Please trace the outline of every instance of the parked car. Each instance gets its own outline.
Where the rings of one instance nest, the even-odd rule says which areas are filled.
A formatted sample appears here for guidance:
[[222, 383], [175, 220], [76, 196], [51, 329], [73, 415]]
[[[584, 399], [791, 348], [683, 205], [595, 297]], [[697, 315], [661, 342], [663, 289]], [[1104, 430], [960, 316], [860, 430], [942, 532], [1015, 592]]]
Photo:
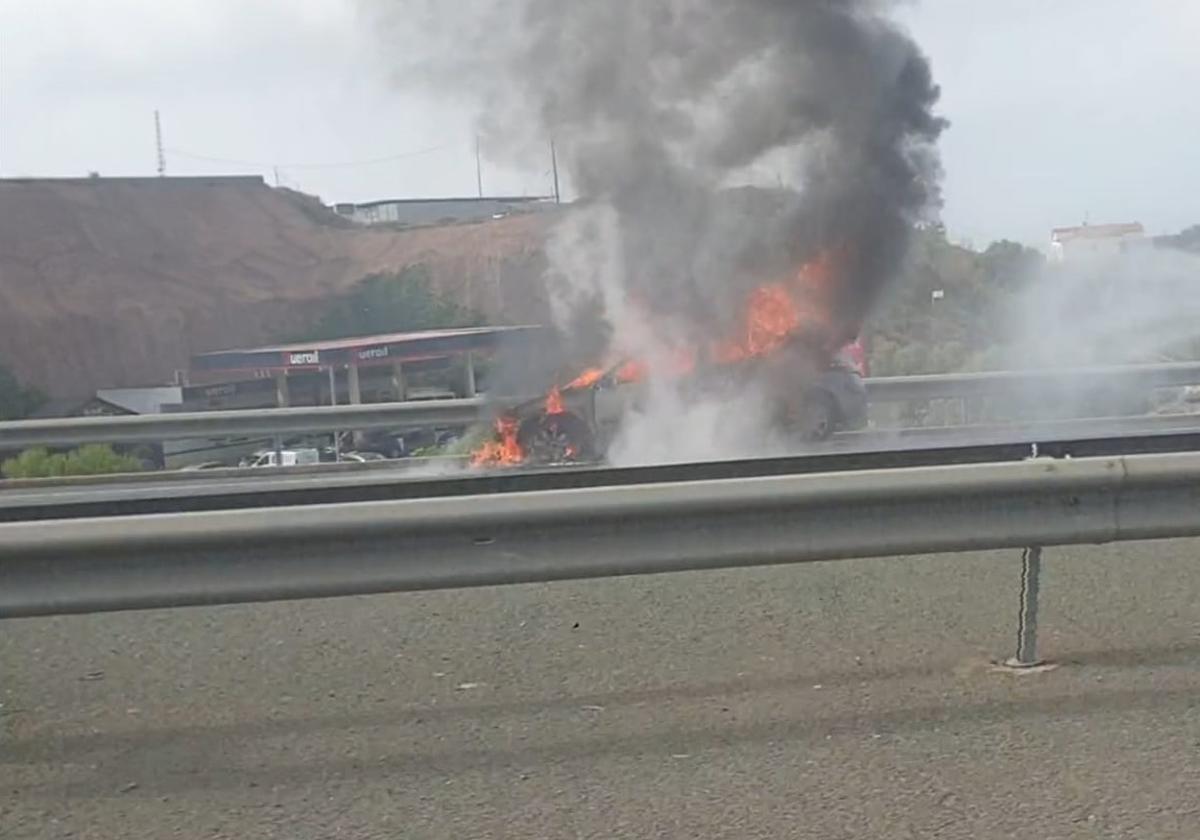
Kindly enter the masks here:
[[180, 467], [181, 471], [195, 471], [221, 469], [228, 468], [227, 464], [215, 461], [208, 461]]
[[388, 460], [386, 456], [376, 452], [366, 451], [355, 451], [341, 454], [341, 462], [361, 463], [376, 462]]

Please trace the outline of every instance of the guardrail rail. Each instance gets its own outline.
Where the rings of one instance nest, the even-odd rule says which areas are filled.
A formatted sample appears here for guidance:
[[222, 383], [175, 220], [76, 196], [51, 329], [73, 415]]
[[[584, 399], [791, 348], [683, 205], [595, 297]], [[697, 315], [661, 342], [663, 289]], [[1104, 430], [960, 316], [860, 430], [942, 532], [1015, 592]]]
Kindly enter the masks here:
[[0, 524], [0, 618], [261, 601], [536, 582], [878, 556], [1193, 536], [1200, 535], [1200, 453], [1073, 459], [1037, 458], [1019, 462], [653, 483], [448, 497]]
[[[340, 429], [395, 429], [471, 425], [490, 409], [487, 398], [481, 398], [360, 405], [197, 412], [151, 415], [69, 418], [0, 422], [0, 451], [21, 449], [33, 446], [57, 446], [90, 443], [135, 443], [147, 441], [293, 434]], [[1184, 363], [1030, 371], [1005, 371], [938, 375], [880, 377], [865, 379], [869, 399], [878, 402], [941, 399], [986, 394], [1049, 394], [1082, 393], [1101, 388], [1119, 391], [1200, 384], [1200, 363]]]

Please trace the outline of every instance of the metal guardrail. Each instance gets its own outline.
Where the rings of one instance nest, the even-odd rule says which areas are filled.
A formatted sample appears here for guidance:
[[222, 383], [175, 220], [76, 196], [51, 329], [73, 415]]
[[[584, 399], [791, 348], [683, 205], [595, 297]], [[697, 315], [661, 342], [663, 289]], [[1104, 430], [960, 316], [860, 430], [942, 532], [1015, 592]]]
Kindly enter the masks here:
[[786, 475], [327, 505], [0, 524], [0, 618], [308, 598], [536, 582], [878, 556], [1192, 536], [1200, 535], [1200, 453], [1063, 460], [1035, 459], [1022, 462], [808, 475]]
[[315, 431], [419, 428], [431, 426], [469, 425], [477, 420], [487, 404], [483, 398], [387, 403], [361, 405], [175, 413], [149, 415], [44, 419], [0, 423], [0, 450], [87, 443], [132, 443], [160, 440], [291, 434]]
[[[200, 412], [153, 415], [70, 418], [0, 422], [0, 450], [93, 443], [129, 443], [194, 438], [228, 438], [244, 436], [292, 434], [339, 429], [394, 429], [465, 425], [476, 422], [489, 405], [484, 398], [342, 406]], [[1060, 395], [1106, 389], [1116, 391], [1200, 384], [1200, 363], [1187, 363], [1033, 371], [1009, 371], [919, 376], [876, 377], [865, 380], [869, 399], [880, 402], [936, 399], [986, 394]]]
[[1132, 365], [1020, 371], [996, 371], [952, 374], [876, 377], [865, 380], [869, 398], [875, 401], [899, 401], [936, 399], [983, 395], [1039, 394], [1056, 395], [1085, 393], [1098, 390], [1131, 391], [1163, 387], [1180, 387], [1200, 383], [1200, 363], [1180, 362], [1149, 365]]
[[1177, 434], [1200, 433], [1200, 413], [1184, 413], [1015, 421], [943, 426], [922, 426], [872, 429], [837, 433], [821, 445], [833, 451], [866, 451], [888, 449], [919, 449], [968, 445], [982, 445], [1019, 442], [1044, 443], [1077, 439], [1098, 439], [1124, 437], [1144, 437]]
[[1038, 453], [1056, 458], [1103, 457], [1200, 451], [1200, 414], [1007, 424], [840, 433], [828, 441], [815, 442], [790, 456], [704, 463], [676, 463], [634, 468], [612, 468], [600, 462], [481, 471], [467, 468], [467, 457], [444, 457], [270, 468], [148, 472], [131, 474], [0, 481], [0, 522], [292, 506], [300, 504], [325, 504], [620, 485], [903, 468], [1022, 461]]

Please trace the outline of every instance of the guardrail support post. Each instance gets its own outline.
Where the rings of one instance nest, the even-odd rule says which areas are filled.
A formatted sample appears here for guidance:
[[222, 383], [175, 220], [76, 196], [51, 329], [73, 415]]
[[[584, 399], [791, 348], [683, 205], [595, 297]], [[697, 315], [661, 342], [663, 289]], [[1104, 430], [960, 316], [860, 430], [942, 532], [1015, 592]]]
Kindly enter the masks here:
[[470, 398], [476, 396], [477, 392], [476, 375], [474, 363], [474, 355], [468, 351], [465, 355], [463, 390], [463, 397]]
[[358, 405], [362, 403], [359, 369], [357, 364], [353, 363], [347, 366], [348, 396], [350, 405]]
[[405, 373], [402, 362], [393, 362], [391, 379], [396, 401], [404, 402], [406, 399], [407, 390], [405, 378]]
[[1010, 667], [1019, 669], [1037, 667], [1043, 664], [1037, 654], [1037, 628], [1042, 548], [1038, 546], [1026, 547], [1022, 555], [1022, 569], [1020, 595], [1020, 607], [1016, 655], [1005, 663]]
[[290, 406], [290, 395], [288, 377], [286, 371], [280, 371], [274, 374], [274, 379], [276, 387], [276, 407], [285, 408]]
[[[328, 369], [329, 378], [330, 400], [330, 405], [335, 407], [338, 403], [337, 398], [337, 387], [336, 370], [334, 365], [330, 365]], [[336, 429], [332, 431], [332, 440], [335, 462], [340, 462], [340, 434]]]

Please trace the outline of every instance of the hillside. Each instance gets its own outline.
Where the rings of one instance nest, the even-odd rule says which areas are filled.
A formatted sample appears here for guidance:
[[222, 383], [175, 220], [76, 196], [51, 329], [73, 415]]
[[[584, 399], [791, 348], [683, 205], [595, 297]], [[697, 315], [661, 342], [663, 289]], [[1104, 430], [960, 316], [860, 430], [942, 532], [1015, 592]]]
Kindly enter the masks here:
[[258, 178], [134, 179], [0, 180], [0, 361], [24, 381], [57, 398], [85, 396], [97, 388], [149, 384], [168, 380], [196, 352], [270, 341], [307, 320], [320, 299], [343, 292], [366, 275], [424, 263], [438, 291], [500, 322], [545, 319], [537, 265], [543, 234], [552, 214], [517, 216], [481, 223], [400, 231], [353, 228], [308, 196], [267, 186]]
[[[327, 314], [330, 296], [351, 300], [346, 293], [366, 276], [418, 266], [441, 296], [496, 323], [545, 322], [550, 318], [542, 285], [543, 241], [556, 213], [517, 215], [486, 222], [402, 230], [355, 227], [306, 195], [266, 186], [259, 178], [98, 179], [0, 180], [0, 366], [54, 398], [84, 398], [96, 389], [167, 382], [197, 352], [268, 342], [299, 333]], [[1079, 301], [1094, 297], [1095, 281], [1062, 274], [1030, 249], [1001, 241], [980, 252], [950, 244], [938, 228], [920, 231], [912, 253], [866, 325], [874, 368], [880, 375], [1052, 363], [1114, 363], [1165, 358], [1195, 358], [1200, 350], [1191, 330], [1197, 308], [1192, 262], [1182, 267], [1158, 259], [1141, 265], [1132, 282], [1106, 286], [1113, 310], [1121, 313], [1120, 341], [1112, 341], [1114, 326], [1097, 317], [1080, 318]], [[1200, 226], [1156, 241], [1154, 252], [1194, 261]], [[1167, 341], [1157, 300], [1187, 321], [1188, 330]], [[1130, 333], [1160, 337], [1152, 348], [1128, 338]]]

